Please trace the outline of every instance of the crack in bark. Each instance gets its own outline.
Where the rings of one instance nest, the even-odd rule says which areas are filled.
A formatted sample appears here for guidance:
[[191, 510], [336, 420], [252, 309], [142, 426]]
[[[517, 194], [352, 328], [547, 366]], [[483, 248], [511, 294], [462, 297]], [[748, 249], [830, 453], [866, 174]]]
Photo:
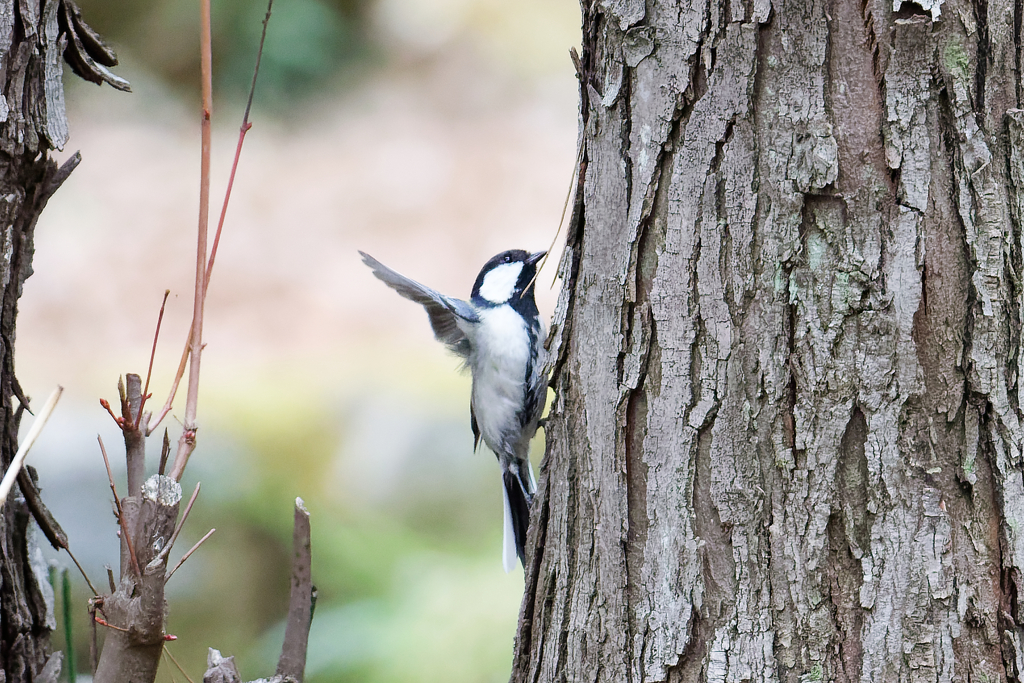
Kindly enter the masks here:
[[872, 59], [873, 73], [880, 96], [880, 101], [885, 102], [884, 81], [884, 76], [879, 47], [879, 42], [878, 35], [875, 30], [874, 17], [870, 9], [870, 0], [862, 0], [861, 9], [861, 14], [868, 37]]
[[[536, 514], [536, 519], [532, 519], [528, 528], [528, 535], [534, 537], [528, 539], [527, 547], [535, 549], [526, 568], [525, 588], [520, 617], [521, 630], [518, 636], [519, 642], [530, 644], [532, 640], [532, 630], [537, 599], [538, 577], [543, 564], [544, 552], [550, 509], [550, 492], [548, 486], [549, 481], [544, 470], [541, 481], [542, 491], [536, 500], [540, 503], [538, 513], [531, 512], [531, 518]], [[530, 655], [529, 648], [517, 648], [516, 656], [520, 659], [525, 657], [527, 666]], [[536, 651], [542, 652], [547, 628], [546, 623], [541, 625], [540, 632], [541, 641]], [[545, 608], [551, 597], [552, 583], [546, 581], [548, 588], [545, 598]], [[547, 615], [550, 611], [542, 607], [542, 614]], [[512, 668], [522, 670], [525, 666], [515, 666]], [[534, 680], [537, 674], [535, 669]]]
[[698, 683], [706, 680], [706, 668], [705, 663], [709, 649], [708, 630], [703, 627], [704, 620], [696, 610], [690, 617], [690, 628], [687, 643], [676, 664], [668, 668], [666, 674], [666, 683]]
[[[642, 566], [649, 522], [646, 509], [647, 491], [647, 465], [643, 457], [647, 423], [648, 367], [650, 360], [650, 348], [657, 345], [655, 323], [648, 304], [650, 291], [657, 266], [657, 246], [664, 243], [663, 229], [645, 223], [659, 223], [659, 218], [650, 217], [644, 224], [634, 250], [635, 288], [636, 305], [629, 305], [630, 329], [626, 339], [642, 348], [630, 348], [629, 353], [635, 356], [639, 365], [636, 384], [626, 390], [624, 435], [627, 506], [627, 532], [624, 551], [626, 574], [626, 611], [630, 635], [636, 633], [635, 608], [640, 602], [636, 577]], [[634, 323], [649, 330], [646, 335], [642, 329], [638, 338], [634, 338], [632, 327], [636, 310], [645, 314]], [[664, 200], [665, 190], [660, 184], [655, 206], [659, 208]], [[635, 661], [632, 636], [627, 641], [627, 649], [630, 661]], [[620, 386], [622, 381], [620, 353]], [[669, 166], [672, 155], [667, 155]], [[659, 171], [659, 176], [668, 178]]]
[[[965, 395], [965, 410], [977, 410], [979, 414], [978, 427], [977, 460], [984, 462], [992, 480], [993, 514], [988, 519], [998, 526], [997, 534], [999, 541], [997, 546], [999, 574], [999, 614], [987, 615], [995, 620], [999, 629], [1016, 629], [1024, 624], [1024, 619], [1018, 597], [1024, 588], [1024, 580], [1019, 567], [1013, 565], [1013, 554], [1007, 534], [1006, 503], [998, 476], [1001, 469], [997, 460], [998, 456], [991, 441], [982, 435], [994, 435], [996, 418], [990, 401], [984, 396], [973, 392]], [[1012, 644], [1003, 639], [1000, 643], [1008, 674], [1017, 657]]]
[[1019, 109], [1022, 103], [1022, 94], [1021, 89], [1023, 76], [1021, 71], [1022, 67], [1021, 59], [1022, 41], [1022, 19], [1024, 19], [1024, 0], [1014, 0], [1014, 12], [1012, 38], [1014, 45], [1014, 77], [1016, 81], [1014, 91], [1016, 105]]
[[[799, 322], [798, 300], [793, 295], [795, 265], [794, 261], [798, 256], [794, 255], [781, 264], [783, 277], [786, 287], [786, 314], [783, 334], [787, 340], [787, 357], [786, 362], [789, 375], [783, 412], [783, 428], [784, 444], [793, 451], [788, 463], [795, 466], [797, 450], [796, 446], [797, 438], [796, 411], [798, 400], [798, 390], [797, 379], [800, 374], [798, 370], [799, 354], [797, 346], [796, 333]], [[805, 194], [801, 209], [801, 220], [799, 232], [801, 254], [805, 254], [807, 249], [806, 240], [812, 218], [809, 203], [809, 196]]]
[[[986, 90], [986, 78], [988, 63], [990, 56], [990, 42], [988, 28], [988, 0], [975, 0], [974, 5], [977, 16], [977, 35], [978, 35], [976, 56], [975, 87], [976, 94], [975, 111], [980, 112], [985, 112]], [[982, 117], [979, 121], [979, 126], [983, 126], [984, 121]]]
[[[964, 370], [965, 394], [972, 393], [971, 368], [973, 364], [972, 353], [975, 319], [980, 305], [978, 292], [972, 278], [967, 281], [964, 329], [961, 366]], [[957, 144], [955, 138], [955, 115], [945, 86], [938, 89], [939, 115], [938, 120], [939, 134], [943, 138], [945, 149], [953, 151], [954, 159], [950, 166], [950, 186], [955, 188], [958, 182], [957, 177], [958, 173], [957, 165], [960, 164], [959, 172], [963, 174], [962, 160], [956, 156]], [[960, 203], [960, 194], [955, 191], [950, 193], [953, 207], [953, 216], [959, 228], [958, 233], [961, 237], [964, 260], [969, 270], [976, 270], [978, 265], [968, 239], [968, 227], [963, 220], [963, 208]]]
[[860, 554], [871, 551], [870, 526], [863, 504], [868, 498], [868, 469], [865, 451], [868, 429], [865, 417], [859, 406], [855, 404], [840, 443], [839, 460], [836, 470], [836, 486], [838, 497], [833, 503], [833, 509], [827, 528], [830, 561], [827, 566], [833, 621], [839, 636], [838, 641], [839, 647], [837, 667], [838, 680], [847, 683], [859, 682], [863, 661], [861, 635], [864, 613], [860, 604], [860, 592], [863, 581]]
[[624, 215], [628, 216], [631, 210], [632, 190], [634, 181], [633, 176], [633, 164], [630, 152], [631, 147], [630, 138], [632, 130], [632, 77], [633, 69], [626, 67], [624, 63], [621, 67], [623, 72], [620, 90], [620, 96], [623, 111], [622, 118], [622, 124], [620, 132], [620, 156], [623, 163], [625, 186], [625, 200]]
[[[1019, 141], [1011, 129], [1017, 125], [1009, 114], [1004, 119], [1004, 133], [1009, 148], [1004, 155], [1004, 170], [1009, 197], [1009, 258], [1006, 265], [1007, 274], [1006, 279], [1010, 289], [1010, 295], [1007, 299], [1008, 320], [1010, 327], [1009, 348], [1014, 351], [1007, 359], [1007, 365], [1011, 380], [1011, 386], [1008, 393], [1011, 406], [1019, 415], [1021, 410], [1017, 388], [1020, 381], [1019, 355], [1021, 340], [1022, 311], [1021, 300], [1024, 295], [1024, 254], [1022, 254], [1022, 237], [1024, 229], [1021, 223], [1024, 218], [1024, 187], [1019, 187], [1018, 183], [1022, 178], [1020, 174], [1014, 172], [1014, 164], [1021, 164], [1021, 150], [1014, 150], [1015, 139]], [[1015, 7], [1019, 8], [1023, 0], [1015, 0]], [[1015, 34], [1015, 39], [1019, 44], [1020, 36]], [[1019, 50], [1014, 54], [1019, 62]], [[1021, 18], [1017, 15], [1014, 22]]]
[[[566, 508], [567, 512], [565, 545], [566, 549], [566, 573], [564, 585], [567, 592], [571, 594], [575, 574], [577, 547], [574, 531], [573, 522], [577, 517], [575, 513], [578, 507], [578, 499], [577, 492], [578, 484], [575, 458], [570, 458], [567, 467], [566, 485], [568, 486]], [[556, 675], [567, 666], [568, 658], [568, 637], [572, 623], [572, 609], [563, 608], [562, 622], [558, 638], [558, 659], [555, 669]]]

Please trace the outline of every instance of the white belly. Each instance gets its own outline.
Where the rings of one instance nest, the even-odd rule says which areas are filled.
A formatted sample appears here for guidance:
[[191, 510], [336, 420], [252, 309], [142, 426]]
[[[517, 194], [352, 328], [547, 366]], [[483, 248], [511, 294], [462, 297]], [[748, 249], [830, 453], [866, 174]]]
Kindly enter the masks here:
[[481, 322], [475, 326], [473, 337], [474, 354], [471, 363], [473, 378], [473, 405], [477, 423], [486, 444], [497, 454], [514, 447], [519, 440], [520, 432], [518, 413], [523, 405], [526, 387], [526, 371], [530, 353], [530, 343], [526, 323], [509, 305], [479, 310]]

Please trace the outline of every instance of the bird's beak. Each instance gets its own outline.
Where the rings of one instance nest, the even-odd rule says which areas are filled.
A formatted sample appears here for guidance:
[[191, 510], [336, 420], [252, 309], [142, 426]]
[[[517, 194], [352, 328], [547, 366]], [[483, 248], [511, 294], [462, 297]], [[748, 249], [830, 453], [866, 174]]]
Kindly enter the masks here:
[[526, 259], [525, 263], [529, 265], [534, 265], [540, 261], [547, 253], [546, 251], [540, 251], [542, 252], [537, 252], [531, 255]]

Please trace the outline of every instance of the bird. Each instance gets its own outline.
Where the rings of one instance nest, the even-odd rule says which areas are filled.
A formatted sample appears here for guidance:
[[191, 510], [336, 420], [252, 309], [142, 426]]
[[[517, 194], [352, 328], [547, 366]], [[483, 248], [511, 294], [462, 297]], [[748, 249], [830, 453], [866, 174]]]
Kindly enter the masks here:
[[470, 421], [476, 451], [481, 440], [496, 455], [501, 471], [504, 497], [503, 566], [507, 573], [514, 569], [517, 557], [525, 568], [525, 543], [531, 505], [537, 487], [529, 459], [529, 445], [540, 424], [547, 389], [545, 329], [535, 301], [533, 284], [539, 260], [547, 253], [515, 249], [501, 252], [486, 262], [476, 278], [468, 301], [444, 295], [389, 268], [361, 250], [359, 255], [375, 276], [404, 297], [424, 306], [435, 337], [463, 360], [472, 377]]

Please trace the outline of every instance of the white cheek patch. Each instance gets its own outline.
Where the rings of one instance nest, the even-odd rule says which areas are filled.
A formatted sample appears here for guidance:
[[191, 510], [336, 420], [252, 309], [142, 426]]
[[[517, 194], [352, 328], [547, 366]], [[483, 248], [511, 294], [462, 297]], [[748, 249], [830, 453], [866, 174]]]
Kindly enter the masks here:
[[524, 264], [520, 262], [499, 265], [486, 274], [479, 291], [483, 298], [494, 304], [500, 304], [509, 300], [514, 292], [515, 287]]

